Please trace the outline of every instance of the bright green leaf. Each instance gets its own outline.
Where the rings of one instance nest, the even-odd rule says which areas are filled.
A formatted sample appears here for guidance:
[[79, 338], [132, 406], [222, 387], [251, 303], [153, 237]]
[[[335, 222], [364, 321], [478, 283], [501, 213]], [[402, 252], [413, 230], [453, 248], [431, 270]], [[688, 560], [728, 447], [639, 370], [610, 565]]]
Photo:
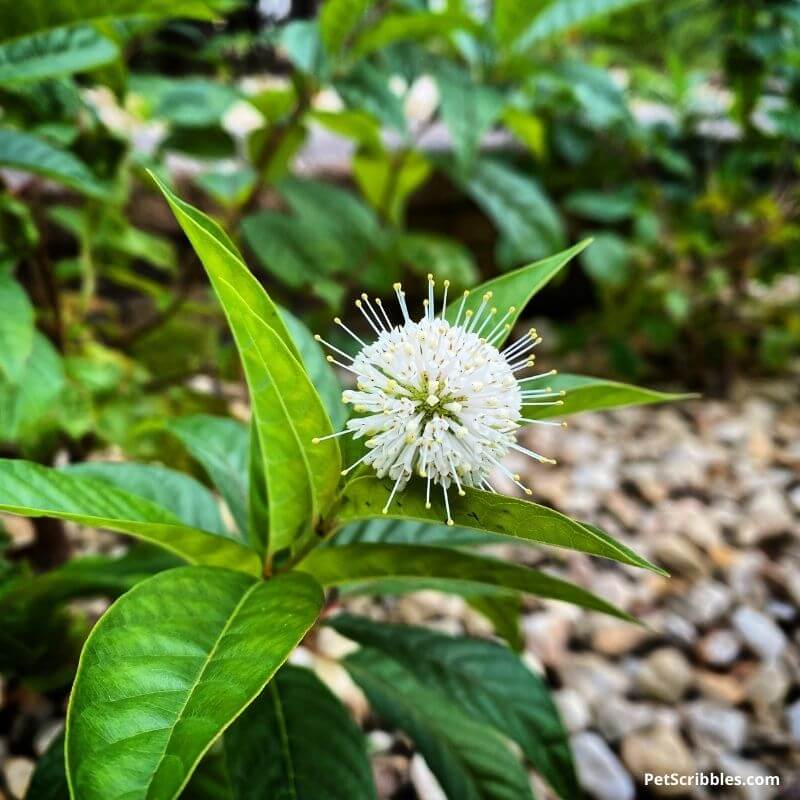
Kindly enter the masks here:
[[258, 433], [269, 495], [270, 526], [268, 547], [270, 554], [290, 546], [313, 527], [334, 500], [341, 468], [341, 456], [335, 438], [314, 444], [311, 439], [332, 434], [332, 427], [320, 399], [299, 359], [298, 352], [275, 305], [247, 268], [226, 235], [210, 219], [179, 199], [165, 185], [159, 184], [172, 209], [203, 263], [222, 305], [238, 347], [251, 395], [255, 428]]
[[70, 700], [67, 718], [66, 763], [72, 796], [87, 800], [102, 800], [123, 796], [129, 800], [170, 800], [177, 797], [205, 752], [225, 729], [256, 698], [315, 621], [323, 605], [323, 593], [314, 581], [298, 574], [284, 575], [262, 582], [236, 572], [208, 567], [186, 567], [164, 572], [139, 584], [121, 599], [101, 619], [86, 642]]
[[282, 668], [262, 693], [224, 736], [228, 770], [237, 800], [260, 800], [283, 797], [307, 800], [371, 800], [376, 797], [364, 736], [343, 705], [310, 670], [286, 665]]
[[559, 374], [549, 379], [548, 383], [555, 392], [564, 391], [563, 406], [529, 407], [525, 415], [532, 419], [561, 416], [588, 411], [596, 411], [620, 407], [679, 401], [697, 397], [692, 394], [667, 393], [603, 379], [571, 374]]
[[159, 545], [189, 562], [228, 567], [252, 574], [260, 573], [259, 559], [254, 551], [226, 537], [185, 525], [171, 512], [143, 498], [117, 488], [97, 479], [75, 475], [21, 460], [0, 459], [0, 510], [26, 517], [50, 517], [70, 520], [84, 525], [126, 533]]
[[362, 192], [373, 207], [384, 217], [395, 223], [400, 223], [404, 216], [407, 200], [427, 179], [431, 171], [431, 165], [418, 151], [409, 151], [401, 155], [384, 152], [374, 153], [361, 152], [355, 155], [352, 166], [355, 178]]
[[[545, 286], [570, 260], [582, 251], [591, 243], [591, 239], [586, 239], [566, 250], [488, 281], [473, 289], [464, 304], [463, 310], [477, 311], [485, 293], [492, 291], [491, 305], [496, 307], [504, 314], [512, 305], [516, 310], [506, 319], [510, 331], [519, 318], [524, 308], [533, 296]], [[447, 319], [452, 323], [455, 319], [461, 306], [461, 298], [449, 304], [446, 314]], [[495, 344], [500, 347], [509, 334], [505, 332]]]
[[[532, 542], [575, 550], [662, 573], [659, 569], [624, 545], [552, 509], [528, 501], [467, 487], [465, 496], [452, 498], [450, 504], [454, 524], [504, 535], [518, 541]], [[338, 520], [343, 523], [380, 516], [389, 497], [393, 482], [372, 476], [364, 476], [350, 481], [343, 490], [341, 504], [338, 509]], [[440, 521], [445, 509], [440, 507], [426, 508], [424, 483], [414, 481], [395, 497], [388, 511], [389, 517], [427, 521]]]
[[341, 52], [348, 38], [357, 27], [365, 13], [372, 4], [373, 0], [328, 0], [321, 7], [319, 13], [319, 20], [320, 36], [328, 56], [335, 57]]

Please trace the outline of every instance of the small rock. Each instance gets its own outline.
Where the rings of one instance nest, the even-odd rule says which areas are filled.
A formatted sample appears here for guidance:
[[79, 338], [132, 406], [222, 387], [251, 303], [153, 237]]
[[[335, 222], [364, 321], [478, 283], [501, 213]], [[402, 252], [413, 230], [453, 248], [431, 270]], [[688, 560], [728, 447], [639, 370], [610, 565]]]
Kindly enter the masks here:
[[775, 660], [786, 649], [787, 641], [785, 634], [769, 617], [745, 605], [736, 609], [732, 616], [732, 623], [750, 649], [765, 661]]
[[392, 747], [394, 743], [394, 737], [386, 731], [377, 729], [369, 732], [367, 737], [369, 753], [374, 754], [380, 754], [388, 752]]
[[3, 767], [6, 785], [12, 797], [21, 800], [26, 794], [35, 766], [34, 762], [28, 758], [18, 757], [12, 757], [7, 759]]
[[572, 737], [572, 747], [580, 785], [589, 794], [598, 800], [633, 800], [635, 793], [635, 785], [621, 763], [605, 742], [597, 734], [590, 732], [581, 732]]
[[56, 737], [60, 734], [64, 727], [64, 719], [55, 719], [47, 722], [41, 727], [34, 738], [33, 743], [34, 751], [37, 756], [41, 757]]
[[734, 632], [727, 629], [718, 629], [710, 632], [702, 638], [698, 645], [698, 652], [702, 660], [706, 663], [713, 666], [727, 666], [734, 662], [739, 654], [741, 647], [740, 639]]
[[323, 655], [335, 660], [339, 660], [352, 653], [358, 649], [358, 645], [340, 634], [332, 628], [327, 626], [320, 626], [317, 632], [317, 638], [316, 643], [318, 651]]
[[732, 593], [724, 584], [714, 580], [706, 580], [694, 584], [688, 592], [679, 603], [680, 612], [694, 624], [705, 627], [716, 623], [728, 612], [732, 603]]
[[554, 699], [565, 727], [571, 733], [576, 733], [586, 728], [591, 721], [591, 712], [584, 698], [574, 689], [565, 688], [554, 693]]
[[10, 547], [14, 549], [18, 549], [26, 547], [32, 544], [35, 538], [35, 528], [33, 522], [28, 518], [9, 515], [4, 514], [0, 514], [0, 529], [4, 529], [9, 535], [11, 540]]
[[404, 756], [396, 755], [378, 755], [371, 758], [373, 774], [378, 797], [393, 797], [398, 796], [401, 789], [408, 782], [409, 762]]
[[418, 797], [422, 800], [448, 800], [438, 781], [423, 758], [419, 754], [415, 754], [411, 761], [410, 774], [410, 778]]
[[674, 703], [681, 699], [693, 681], [693, 674], [691, 665], [682, 653], [674, 648], [663, 648], [654, 652], [644, 660], [640, 666], [637, 677], [637, 685], [640, 691], [646, 695], [668, 703]]
[[746, 689], [742, 681], [731, 675], [699, 670], [695, 675], [695, 682], [701, 693], [707, 697], [715, 699], [732, 706], [738, 705], [744, 701], [747, 695]]
[[[696, 762], [678, 730], [666, 727], [658, 726], [650, 731], [633, 733], [624, 739], [621, 746], [622, 759], [630, 771], [639, 782], [644, 784], [646, 775], [668, 775], [676, 774], [680, 776], [693, 775], [696, 771]], [[657, 795], [670, 796], [686, 794], [685, 786], [660, 786], [654, 783], [649, 786]]]
[[563, 617], [545, 612], [527, 615], [523, 618], [522, 627], [527, 649], [531, 651], [546, 665], [558, 667], [563, 661], [566, 655], [568, 642], [572, 627], [571, 623]]
[[743, 747], [747, 738], [748, 728], [747, 716], [743, 712], [706, 700], [700, 700], [687, 706], [685, 710], [692, 738], [697, 746], [708, 745], [730, 751], [738, 751]]
[[707, 576], [710, 570], [710, 565], [707, 558], [703, 554], [693, 543], [680, 535], [676, 534], [664, 537], [657, 542], [655, 549], [655, 555], [666, 568], [680, 576], [695, 578]]
[[631, 651], [650, 638], [651, 633], [643, 627], [610, 618], [602, 617], [597, 620], [595, 628], [592, 634], [592, 649], [606, 655], [617, 656]]
[[790, 530], [794, 527], [792, 515], [785, 498], [784, 493], [775, 488], [767, 488], [756, 493], [747, 504], [745, 511], [755, 527], [756, 542], [764, 539]]
[[605, 700], [599, 702], [595, 713], [597, 727], [605, 739], [614, 742], [627, 735], [653, 725], [657, 717], [657, 713], [653, 705], [642, 703], [634, 703], [622, 697], [611, 696]]
[[613, 695], [625, 694], [630, 686], [630, 681], [627, 675], [617, 667], [609, 663], [602, 658], [592, 653], [580, 653], [572, 656], [561, 665], [560, 674], [563, 682], [567, 687], [575, 689], [588, 703], [592, 707], [600, 700]]
[[745, 760], [729, 754], [724, 754], [719, 757], [717, 762], [719, 770], [725, 774], [734, 778], [740, 778], [743, 785], [735, 787], [735, 796], [743, 800], [771, 800], [778, 792], [779, 786], [757, 785], [745, 785], [759, 783], [766, 784], [771, 777], [774, 781], [774, 775], [755, 762]]
[[772, 708], [780, 708], [790, 688], [790, 679], [785, 669], [779, 663], [767, 663], [760, 666], [750, 677], [747, 683], [747, 695], [758, 712], [765, 713]]
[[789, 731], [792, 737], [796, 742], [800, 743], [800, 699], [787, 707], [785, 714]]

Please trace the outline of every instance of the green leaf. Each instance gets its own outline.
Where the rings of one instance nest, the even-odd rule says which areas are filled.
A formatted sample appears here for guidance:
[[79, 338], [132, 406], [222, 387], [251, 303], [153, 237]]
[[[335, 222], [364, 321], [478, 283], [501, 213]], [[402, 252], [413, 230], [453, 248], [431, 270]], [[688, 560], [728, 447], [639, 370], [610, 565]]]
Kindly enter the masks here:
[[[485, 293], [492, 291], [491, 304], [503, 313], [512, 306], [516, 309], [507, 319], [510, 331], [516, 323], [528, 302], [574, 257], [582, 251], [591, 243], [591, 239], [586, 239], [566, 250], [490, 280], [473, 289], [464, 304], [463, 310], [477, 311]], [[461, 298], [450, 304], [447, 309], [446, 317], [450, 322], [454, 321], [461, 306]], [[509, 334], [505, 332], [496, 344], [500, 347]]]
[[54, 404], [64, 388], [65, 381], [63, 363], [55, 349], [42, 334], [35, 331], [31, 350], [17, 385], [12, 385], [0, 375], [0, 442], [14, 443], [34, 439], [50, 430], [54, 419]]
[[319, 20], [320, 36], [328, 56], [335, 57], [341, 52], [348, 38], [357, 27], [365, 13], [372, 4], [373, 0], [328, 0], [321, 8], [319, 12]]
[[603, 192], [582, 190], [574, 192], [567, 196], [564, 201], [564, 207], [573, 214], [598, 222], [610, 224], [621, 222], [632, 217], [636, 210], [637, 203], [635, 193], [627, 188], [615, 191]]
[[374, 621], [349, 615], [338, 615], [326, 623], [341, 634], [365, 647], [373, 648], [398, 661], [413, 674], [420, 684], [453, 702], [466, 714], [516, 742], [536, 770], [541, 773], [563, 798], [581, 797], [570, 752], [568, 734], [562, 723], [547, 686], [541, 677], [528, 670], [517, 656], [501, 646], [477, 639], [452, 637], [421, 628]]
[[[600, 535], [594, 530], [552, 509], [527, 501], [468, 487], [465, 497], [456, 497], [450, 502], [454, 524], [501, 534], [517, 541], [533, 542], [580, 551], [665, 574], [662, 570], [652, 564], [606, 534]], [[350, 481], [344, 488], [337, 516], [340, 524], [380, 516], [391, 492], [393, 482], [372, 476], [363, 476]], [[426, 507], [425, 490], [422, 482], [413, 482], [394, 498], [387, 515], [394, 518], [440, 522], [444, 509]]]
[[0, 274], [0, 339], [0, 372], [13, 384], [18, 384], [33, 347], [34, 335], [34, 312], [27, 295], [18, 282], [6, 274]]
[[452, 62], [444, 61], [435, 66], [434, 75], [439, 89], [442, 118], [452, 137], [455, 154], [462, 165], [471, 162], [477, 153], [482, 138], [498, 119], [505, 103], [505, 96], [499, 91], [489, 86], [480, 84], [465, 70], [457, 68]]
[[371, 63], [361, 62], [344, 77], [334, 83], [334, 87], [349, 108], [364, 111], [372, 115], [386, 125], [401, 133], [405, 133], [407, 128], [406, 119], [401, 101], [391, 90], [389, 84], [389, 73], [382, 71]]
[[433, 234], [406, 232], [398, 235], [394, 243], [400, 259], [408, 264], [413, 271], [422, 276], [432, 273], [437, 281], [450, 280], [453, 285], [453, 289], [472, 286], [479, 276], [478, 270], [473, 257], [469, 250], [457, 241]]
[[468, 172], [457, 169], [443, 161], [443, 165], [452, 179], [482, 208], [505, 238], [510, 246], [513, 262], [543, 257], [546, 253], [556, 251], [563, 247], [565, 237], [562, 222], [556, 210], [537, 181], [532, 177], [517, 171], [500, 161], [488, 158], [483, 158], [474, 162]]
[[29, 0], [23, 5], [11, 0], [0, 0], [0, 17], [3, 21], [2, 39], [7, 39], [36, 31], [84, 22], [129, 17], [193, 17], [211, 19], [220, 11], [231, 5], [230, 0], [86, 0], [54, 3], [50, 0]]
[[584, 24], [598, 17], [624, 9], [642, 1], [640, 0], [553, 0], [535, 17], [530, 27], [523, 31], [516, 43], [516, 49], [522, 51], [547, 38], [563, 34], [573, 28]]
[[452, 10], [386, 13], [376, 22], [360, 31], [353, 44], [352, 51], [355, 58], [362, 58], [374, 52], [381, 51], [398, 42], [411, 41], [418, 43], [430, 38], [445, 37], [459, 30], [474, 30], [478, 27], [473, 19], [466, 14]]
[[244, 167], [233, 171], [227, 170], [210, 171], [204, 172], [195, 178], [195, 183], [217, 203], [227, 209], [235, 209], [241, 207], [251, 195], [256, 185], [257, 179], [255, 171], [249, 167]]
[[553, 390], [566, 392], [562, 406], [543, 407], [528, 407], [526, 417], [533, 419], [570, 415], [587, 411], [605, 410], [620, 407], [679, 401], [698, 397], [693, 394], [669, 393], [652, 390], [614, 381], [573, 374], [558, 374], [547, 381]]
[[352, 164], [354, 176], [362, 192], [373, 207], [382, 215], [398, 225], [403, 219], [408, 198], [426, 181], [431, 172], [431, 165], [422, 154], [416, 151], [409, 151], [401, 157], [383, 151], [379, 152], [358, 152], [354, 158]]
[[233, 419], [203, 415], [193, 415], [167, 421], [166, 426], [169, 431], [177, 436], [197, 462], [201, 464], [211, 480], [226, 502], [240, 532], [248, 532], [248, 480], [249, 432], [247, 426]]
[[229, 567], [253, 574], [260, 574], [259, 559], [254, 551], [228, 538], [185, 525], [171, 512], [149, 501], [96, 479], [71, 474], [21, 460], [0, 459], [0, 510], [26, 517], [51, 517], [70, 520], [85, 525], [126, 533], [158, 544], [189, 562]]
[[12, 85], [60, 77], [92, 69], [115, 60], [119, 55], [119, 50], [115, 42], [103, 36], [95, 29], [89, 26], [78, 26], [51, 30], [8, 42], [0, 47], [0, 85]]
[[177, 797], [205, 752], [238, 715], [255, 699], [315, 621], [323, 605], [323, 593], [314, 581], [298, 574], [281, 575], [265, 582], [228, 570], [206, 567], [186, 567], [164, 572], [141, 583], [123, 597], [102, 617], [85, 644], [70, 700], [67, 717], [66, 764], [72, 796], [87, 800], [106, 800], [110, 797], [124, 797], [128, 800], [170, 800]]
[[615, 288], [622, 288], [629, 279], [632, 256], [632, 251], [627, 241], [618, 235], [611, 233], [598, 233], [594, 238], [593, 246], [583, 253], [581, 257], [584, 268], [589, 275], [600, 284]]
[[24, 172], [33, 173], [65, 185], [91, 197], [104, 198], [107, 190], [96, 179], [86, 165], [70, 152], [59, 148], [43, 139], [28, 133], [2, 128], [0, 132], [0, 165]]
[[69, 800], [69, 792], [65, 769], [64, 754], [64, 745], [65, 737], [63, 732], [58, 734], [38, 761], [25, 796], [25, 800]]
[[447, 581], [453, 583], [457, 591], [494, 586], [559, 600], [635, 622], [631, 616], [583, 589], [546, 573], [519, 565], [446, 548], [387, 544], [357, 544], [338, 547], [319, 548], [311, 552], [296, 568], [312, 575], [324, 586], [335, 586], [389, 578], [420, 579], [428, 587], [432, 578], [442, 585]]
[[472, 529], [440, 523], [420, 522], [412, 520], [386, 518], [382, 516], [377, 518], [363, 520], [349, 524], [338, 530], [328, 544], [333, 547], [351, 544], [412, 544], [456, 547], [460, 546], [496, 544], [505, 542], [503, 537]]
[[492, 625], [497, 636], [505, 640], [515, 652], [523, 652], [525, 643], [520, 624], [520, 615], [522, 611], [522, 598], [518, 593], [496, 594], [486, 593], [488, 594], [473, 594], [465, 597], [467, 604], [487, 619]]
[[314, 445], [311, 439], [332, 434], [332, 426], [319, 397], [301, 363], [297, 349], [277, 309], [262, 287], [248, 270], [228, 238], [210, 219], [179, 199], [165, 185], [158, 183], [175, 215], [201, 259], [222, 305], [240, 353], [253, 404], [253, 418], [261, 450], [268, 489], [270, 524], [268, 548], [270, 553], [289, 547], [314, 526], [333, 502], [338, 487], [341, 457], [337, 442], [332, 438]]
[[373, 649], [362, 649], [344, 659], [343, 664], [363, 691], [377, 714], [393, 726], [408, 734], [437, 778], [447, 797], [460, 800], [534, 800], [527, 776], [505, 741], [494, 729], [472, 719], [455, 704], [418, 681], [412, 672], [396, 661]]
[[232, 536], [224, 526], [215, 497], [200, 483], [190, 476], [159, 465], [124, 462], [110, 462], [91, 461], [62, 468], [61, 472], [92, 478], [143, 498], [170, 511], [185, 525], [204, 530], [223, 536]]
[[229, 773], [237, 800], [259, 800], [282, 797], [309, 800], [369, 800], [376, 797], [364, 736], [342, 704], [310, 670], [286, 665], [280, 670], [264, 691], [225, 735], [225, 748]]
[[342, 428], [347, 419], [347, 410], [341, 400], [342, 386], [314, 337], [303, 323], [286, 309], [281, 309], [282, 317], [294, 340], [306, 370], [323, 403], [334, 428], [338, 430]]
[[201, 78], [167, 78], [160, 75], [134, 75], [130, 83], [130, 90], [146, 98], [152, 106], [151, 111], [152, 117], [183, 128], [210, 128], [219, 124], [224, 114], [239, 97], [239, 93], [230, 86]]

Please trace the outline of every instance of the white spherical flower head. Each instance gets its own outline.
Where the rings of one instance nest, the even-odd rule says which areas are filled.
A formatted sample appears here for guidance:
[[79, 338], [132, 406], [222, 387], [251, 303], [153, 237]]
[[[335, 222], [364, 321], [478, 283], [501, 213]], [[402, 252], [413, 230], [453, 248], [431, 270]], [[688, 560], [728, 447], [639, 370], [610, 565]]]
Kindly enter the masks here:
[[395, 494], [404, 488], [415, 473], [426, 480], [426, 506], [431, 507], [431, 483], [442, 487], [447, 523], [453, 525], [448, 490], [453, 488], [462, 496], [466, 486], [494, 490], [488, 479], [493, 469], [501, 471], [529, 495], [531, 491], [501, 463], [504, 456], [512, 449], [547, 463], [556, 463], [517, 444], [516, 431], [529, 421], [523, 418], [524, 406], [558, 404], [549, 388], [525, 389], [525, 383], [553, 374], [555, 370], [521, 379], [516, 376], [534, 365], [533, 350], [540, 341], [534, 329], [502, 351], [497, 348], [511, 326], [505, 321], [515, 313], [513, 306], [497, 321], [497, 309], [490, 306], [492, 292], [485, 293], [477, 310], [464, 309], [470, 292], [465, 292], [452, 323], [445, 318], [449, 282], [445, 280], [441, 314], [435, 314], [433, 277], [428, 275], [428, 297], [421, 320], [411, 320], [401, 285], [394, 284], [404, 324], [394, 326], [379, 299], [373, 304], [365, 293], [356, 302], [378, 339], [368, 345], [337, 318], [335, 322], [356, 339], [362, 350], [353, 358], [316, 336], [347, 363], [328, 355], [328, 360], [355, 374], [358, 388], [343, 392], [343, 401], [353, 405], [356, 414], [339, 434], [365, 440], [366, 454], [345, 470], [345, 474], [362, 463], [371, 466], [380, 478], [387, 476], [395, 482], [383, 513], [387, 513]]

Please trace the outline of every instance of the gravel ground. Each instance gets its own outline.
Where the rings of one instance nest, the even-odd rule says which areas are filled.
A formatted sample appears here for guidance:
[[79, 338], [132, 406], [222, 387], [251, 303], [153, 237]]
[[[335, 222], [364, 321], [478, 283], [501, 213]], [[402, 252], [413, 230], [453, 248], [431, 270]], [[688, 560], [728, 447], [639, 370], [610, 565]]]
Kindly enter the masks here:
[[[800, 797], [800, 417], [795, 385], [786, 382], [735, 387], [730, 401], [695, 401], [675, 406], [635, 408], [575, 417], [567, 430], [539, 427], [529, 430], [529, 444], [560, 461], [554, 468], [519, 463], [539, 501], [598, 525], [671, 571], [671, 579], [566, 551], [503, 547], [503, 554], [555, 572], [598, 593], [647, 622], [644, 629], [553, 602], [527, 601], [523, 624], [526, 660], [533, 669], [546, 671], [571, 734], [580, 777], [587, 794], [597, 800], [618, 800], [665, 795], [753, 800]], [[22, 798], [34, 761], [62, 725], [63, 708], [38, 694], [14, 692], [18, 715], [4, 729], [33, 731], [34, 753], [18, 751], [12, 735], [0, 741], [3, 783], [0, 798]], [[486, 623], [457, 598], [425, 592], [384, 601], [356, 598], [347, 602], [352, 610], [378, 618], [428, 625], [447, 632], [487, 635]], [[441, 795], [424, 763], [400, 736], [374, 728], [370, 733], [380, 797], [437, 800]], [[705, 770], [735, 776], [780, 775], [781, 788], [743, 787], [732, 789], [644, 789], [645, 773], [690, 775]], [[372, 726], [363, 698], [336, 666], [306, 650], [295, 659], [313, 662], [359, 717]], [[336, 656], [350, 645], [326, 628], [315, 643], [321, 655]], [[551, 795], [534, 779], [540, 798]], [[88, 535], [95, 549], [98, 535]]]

